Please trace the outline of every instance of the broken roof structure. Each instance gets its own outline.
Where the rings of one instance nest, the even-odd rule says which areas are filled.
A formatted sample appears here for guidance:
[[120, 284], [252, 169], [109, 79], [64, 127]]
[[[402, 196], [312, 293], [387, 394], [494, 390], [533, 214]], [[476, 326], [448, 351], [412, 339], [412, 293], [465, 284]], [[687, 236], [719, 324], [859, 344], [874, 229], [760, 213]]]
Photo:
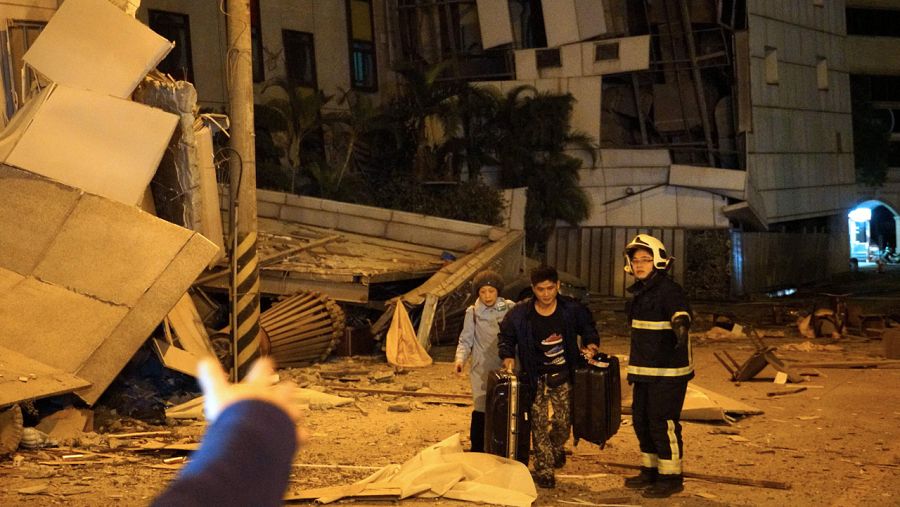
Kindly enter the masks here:
[[[498, 244], [508, 245], [510, 238], [522, 238], [522, 233], [488, 225], [465, 222], [413, 213], [269, 191], [259, 190], [257, 194], [259, 221], [260, 279], [262, 293], [273, 295], [286, 295], [302, 290], [317, 290], [336, 300], [355, 303], [383, 302], [387, 298], [371, 292], [377, 284], [423, 280], [441, 272], [445, 276], [445, 268], [471, 255]], [[328, 237], [333, 237], [331, 241], [286, 257], [278, 258], [280, 254]], [[220, 278], [205, 283], [201, 277], [201, 285], [224, 288], [228, 285]]]

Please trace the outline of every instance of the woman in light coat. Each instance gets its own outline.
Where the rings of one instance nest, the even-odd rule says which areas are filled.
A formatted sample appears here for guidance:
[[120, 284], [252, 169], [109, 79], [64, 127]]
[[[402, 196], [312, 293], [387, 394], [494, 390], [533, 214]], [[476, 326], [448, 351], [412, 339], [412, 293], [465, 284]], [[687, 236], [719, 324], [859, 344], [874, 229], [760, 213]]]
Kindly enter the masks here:
[[498, 296], [503, 287], [502, 278], [494, 271], [486, 270], [477, 274], [473, 280], [473, 291], [477, 298], [475, 303], [467, 308], [464, 323], [455, 356], [455, 372], [461, 375], [465, 361], [471, 357], [470, 377], [474, 407], [471, 418], [470, 432], [471, 452], [484, 452], [484, 435], [486, 392], [487, 377], [491, 372], [500, 368], [501, 364], [498, 352], [498, 335], [500, 322], [514, 303]]

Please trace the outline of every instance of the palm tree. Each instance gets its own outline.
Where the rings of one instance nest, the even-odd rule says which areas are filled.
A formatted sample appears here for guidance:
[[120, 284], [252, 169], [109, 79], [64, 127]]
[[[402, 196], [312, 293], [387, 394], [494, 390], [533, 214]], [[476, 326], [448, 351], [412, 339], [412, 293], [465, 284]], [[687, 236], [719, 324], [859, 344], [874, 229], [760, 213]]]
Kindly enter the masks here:
[[[442, 143], [456, 135], [460, 127], [459, 110], [457, 96], [466, 85], [461, 83], [439, 81], [440, 76], [452, 62], [446, 61], [427, 68], [423, 71], [413, 69], [400, 72], [404, 79], [403, 92], [390, 104], [396, 119], [404, 123], [405, 129], [415, 151], [412, 167], [415, 178], [419, 181], [436, 176], [446, 161], [445, 156], [448, 150], [442, 148]], [[434, 130], [442, 131], [442, 135], [435, 136], [428, 134]]]
[[566, 148], [584, 149], [590, 153], [593, 164], [597, 146], [591, 137], [581, 132], [571, 130], [570, 118], [575, 99], [569, 94], [561, 95], [537, 92], [533, 87], [523, 85], [510, 90], [502, 99], [498, 112], [496, 128], [500, 137], [496, 150], [496, 156], [500, 164], [502, 184], [507, 188], [528, 187], [525, 218], [527, 243], [531, 254], [542, 258], [546, 251], [546, 244], [559, 219], [575, 225], [590, 216], [590, 200], [579, 184], [578, 171], [582, 161], [565, 153]]
[[334, 98], [325, 94], [320, 90], [312, 90], [306, 87], [294, 86], [285, 79], [275, 79], [266, 83], [262, 91], [263, 95], [269, 90], [275, 90], [276, 96], [255, 107], [264, 119], [259, 126], [273, 134], [273, 140], [281, 151], [281, 165], [291, 170], [291, 192], [295, 192], [297, 187], [296, 178], [302, 167], [306, 164], [305, 157], [310, 157], [314, 161], [314, 153], [304, 153], [312, 140], [320, 135], [322, 126], [328, 121], [322, 119], [321, 110]]
[[[343, 179], [356, 166], [358, 148], [362, 145], [366, 144], [365, 137], [372, 129], [379, 117], [378, 112], [369, 98], [352, 91], [341, 90], [342, 94], [338, 104], [347, 106], [346, 110], [328, 112], [323, 115], [323, 119], [330, 133], [331, 147], [335, 156], [340, 162], [334, 168], [322, 161], [311, 167], [312, 173], [317, 182], [324, 197], [333, 197], [338, 194]], [[364, 150], [368, 147], [363, 146]]]

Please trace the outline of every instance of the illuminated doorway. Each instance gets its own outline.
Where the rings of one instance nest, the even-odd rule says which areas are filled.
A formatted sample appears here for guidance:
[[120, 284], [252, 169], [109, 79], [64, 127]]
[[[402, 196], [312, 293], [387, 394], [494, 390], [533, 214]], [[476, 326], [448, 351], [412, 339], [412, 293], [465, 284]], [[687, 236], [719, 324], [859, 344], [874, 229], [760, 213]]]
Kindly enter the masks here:
[[859, 204], [848, 213], [849, 238], [850, 246], [850, 257], [856, 259], [860, 262], [873, 262], [887, 252], [896, 252], [898, 235], [900, 237], [900, 215], [890, 206], [880, 201], [870, 200]]

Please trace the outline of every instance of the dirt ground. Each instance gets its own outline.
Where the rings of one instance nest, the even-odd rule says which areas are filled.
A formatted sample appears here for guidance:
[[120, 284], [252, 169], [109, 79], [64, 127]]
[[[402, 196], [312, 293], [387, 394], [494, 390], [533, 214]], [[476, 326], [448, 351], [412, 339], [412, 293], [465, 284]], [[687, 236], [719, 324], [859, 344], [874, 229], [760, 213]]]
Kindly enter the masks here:
[[[596, 504], [715, 506], [726, 505], [789, 506], [900, 506], [900, 367], [856, 368], [797, 368], [806, 376], [805, 391], [781, 396], [768, 395], [794, 386], [773, 385], [774, 371], [767, 368], [755, 380], [734, 384], [712, 353], [725, 349], [740, 362], [755, 350], [748, 339], [705, 340], [702, 333], [711, 326], [713, 314], [728, 310], [741, 322], [775, 334], [764, 338], [767, 345], [779, 347], [778, 356], [796, 362], [883, 360], [881, 339], [849, 337], [836, 342], [817, 338], [808, 349], [837, 344], [837, 350], [788, 351], [785, 346], [810, 342], [798, 336], [796, 326], [774, 324], [772, 301], [726, 305], [709, 303], [698, 304], [693, 349], [697, 373], [694, 383], [761, 409], [764, 414], [744, 417], [731, 423], [684, 422], [685, 472], [783, 483], [786, 489], [741, 485], [687, 478], [684, 492], [665, 500], [648, 500], [622, 486], [623, 477], [634, 472], [608, 464], [637, 464], [640, 456], [627, 414], [622, 427], [603, 450], [590, 443], [567, 444], [572, 453], [565, 467], [558, 472], [557, 489], [540, 490], [535, 506]], [[385, 465], [404, 462], [423, 448], [459, 432], [467, 446], [470, 405], [437, 402], [440, 397], [337, 392], [334, 387], [379, 389], [402, 392], [468, 393], [468, 379], [452, 374], [452, 345], [432, 349], [437, 362], [429, 368], [394, 374], [382, 357], [335, 358], [310, 368], [281, 370], [282, 377], [356, 399], [355, 403], [339, 408], [305, 410], [305, 423], [313, 437], [296, 457], [288, 492], [307, 488], [348, 484]], [[153, 439], [166, 442], [190, 443], [199, 441], [205, 425], [197, 421], [171, 421], [157, 426], [129, 418], [120, 418], [64, 447], [20, 451], [0, 459], [0, 505], [145, 505], [176, 475], [178, 464], [165, 464], [164, 459], [185, 454], [174, 451], [138, 452], [128, 449], [148, 439], [109, 439], [108, 434], [156, 430], [173, 432]], [[594, 311], [601, 329], [603, 351], [627, 356], [628, 346], [621, 310], [602, 305]], [[864, 304], [889, 312], [899, 309], [897, 292], [871, 294]], [[459, 501], [405, 500], [402, 505], [466, 505]], [[389, 502], [352, 502], [356, 505], [384, 505]], [[63, 455], [84, 454], [81, 458], [62, 460]], [[791, 300], [799, 306], [809, 304], [804, 300]]]

